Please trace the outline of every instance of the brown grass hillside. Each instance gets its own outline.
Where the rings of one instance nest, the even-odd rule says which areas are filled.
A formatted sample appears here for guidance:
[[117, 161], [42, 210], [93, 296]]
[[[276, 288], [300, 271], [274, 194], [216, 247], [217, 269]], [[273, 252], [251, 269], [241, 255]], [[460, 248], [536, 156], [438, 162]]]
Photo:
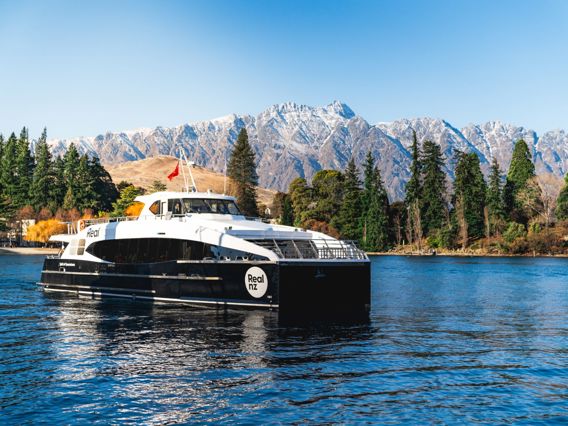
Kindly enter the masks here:
[[[110, 174], [115, 184], [123, 180], [144, 188], [149, 188], [156, 179], [165, 184], [168, 190], [175, 191], [183, 191], [183, 177], [180, 168], [180, 174], [170, 182], [166, 177], [175, 169], [177, 158], [170, 156], [159, 156], [146, 159], [105, 166]], [[214, 192], [223, 193], [224, 179], [223, 174], [218, 173], [199, 166], [194, 166], [192, 170], [196, 185], [199, 191], [205, 191], [210, 189]], [[275, 191], [258, 187], [258, 194], [259, 202], [266, 205], [271, 205]]]

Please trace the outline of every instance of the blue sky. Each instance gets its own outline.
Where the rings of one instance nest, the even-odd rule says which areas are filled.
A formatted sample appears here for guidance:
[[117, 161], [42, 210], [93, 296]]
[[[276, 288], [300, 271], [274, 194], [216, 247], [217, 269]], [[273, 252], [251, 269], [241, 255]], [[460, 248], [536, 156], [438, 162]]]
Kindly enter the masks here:
[[27, 125], [35, 138], [46, 125], [50, 138], [95, 135], [108, 130], [123, 130], [141, 127], [169, 126], [236, 113], [256, 114], [272, 104], [289, 101], [314, 105], [325, 105], [338, 98], [371, 123], [421, 116], [441, 117], [459, 127], [496, 119], [544, 131], [568, 126], [568, 1], [492, 1], [251, 1], [24, 1], [0, 0], [0, 132], [6, 134]]

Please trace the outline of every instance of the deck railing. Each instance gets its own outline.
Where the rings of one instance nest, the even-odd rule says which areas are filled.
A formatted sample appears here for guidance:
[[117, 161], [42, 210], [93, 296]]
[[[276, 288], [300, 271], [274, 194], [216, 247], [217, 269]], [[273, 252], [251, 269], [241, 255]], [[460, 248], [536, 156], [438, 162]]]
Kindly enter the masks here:
[[368, 259], [366, 253], [358, 247], [354, 241], [344, 240], [322, 239], [248, 239], [248, 241], [272, 251], [281, 259], [339, 259], [362, 260]]

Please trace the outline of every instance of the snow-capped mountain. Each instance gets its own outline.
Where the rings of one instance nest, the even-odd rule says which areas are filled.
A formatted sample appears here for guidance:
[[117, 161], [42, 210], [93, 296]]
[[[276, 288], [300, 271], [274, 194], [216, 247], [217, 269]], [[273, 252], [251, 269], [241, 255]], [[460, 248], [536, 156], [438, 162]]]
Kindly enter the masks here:
[[167, 128], [143, 129], [100, 135], [93, 137], [49, 141], [55, 155], [63, 154], [70, 144], [74, 143], [80, 152], [98, 156], [103, 163], [111, 164], [140, 159], [156, 155], [176, 155], [180, 147], [199, 165], [221, 172], [241, 128], [245, 127], [257, 156], [257, 169], [261, 186], [285, 191], [290, 183], [297, 176], [311, 178], [316, 171], [326, 168], [343, 169], [352, 155], [358, 164], [362, 164], [367, 151], [371, 150], [376, 158], [392, 200], [402, 199], [411, 161], [412, 129], [416, 131], [419, 142], [431, 140], [439, 144], [447, 160], [446, 170], [451, 179], [455, 162], [455, 151], [475, 152], [479, 156], [483, 168], [486, 172], [493, 157], [497, 159], [503, 170], [507, 170], [515, 142], [522, 137], [532, 149], [537, 171], [564, 175], [568, 170], [568, 134], [561, 130], [546, 132], [540, 137], [532, 130], [495, 121], [479, 125], [469, 125], [460, 130], [444, 120], [428, 118], [406, 119], [373, 125], [364, 120], [343, 103], [336, 101], [324, 107], [312, 107], [289, 102], [272, 106], [256, 116], [231, 114], [225, 117]]

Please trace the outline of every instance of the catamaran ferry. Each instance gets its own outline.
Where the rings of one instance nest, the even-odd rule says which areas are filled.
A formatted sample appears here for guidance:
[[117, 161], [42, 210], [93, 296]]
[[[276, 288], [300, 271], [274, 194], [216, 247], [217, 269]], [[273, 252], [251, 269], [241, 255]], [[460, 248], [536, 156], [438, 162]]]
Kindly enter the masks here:
[[69, 233], [53, 236], [50, 240], [62, 242], [66, 246], [60, 255], [46, 258], [39, 283], [46, 291], [68, 292], [89, 297], [116, 297], [140, 300], [207, 305], [219, 307], [247, 307], [271, 309], [288, 316], [323, 314], [338, 315], [367, 312], [370, 304], [370, 263], [365, 253], [352, 242], [338, 240], [322, 233], [250, 219], [242, 215], [233, 197], [211, 192], [196, 192], [194, 183], [192, 189], [182, 192], [160, 192], [136, 197], [144, 206], [139, 216], [82, 220], [71, 225]]

